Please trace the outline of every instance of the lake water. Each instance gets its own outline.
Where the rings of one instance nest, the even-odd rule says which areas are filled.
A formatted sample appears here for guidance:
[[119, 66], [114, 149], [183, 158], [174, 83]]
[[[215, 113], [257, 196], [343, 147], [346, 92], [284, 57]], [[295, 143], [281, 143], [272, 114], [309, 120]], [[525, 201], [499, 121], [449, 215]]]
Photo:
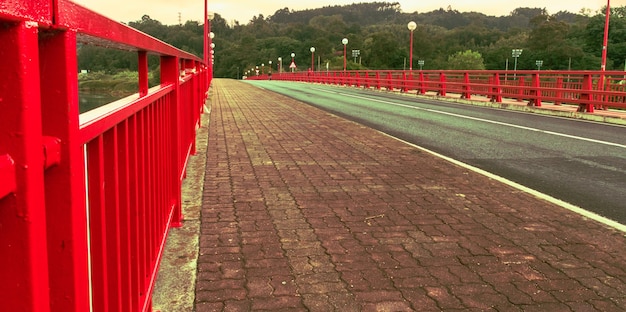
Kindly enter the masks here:
[[110, 94], [105, 94], [89, 92], [79, 92], [79, 107], [80, 113], [82, 113], [104, 105], [113, 102], [123, 97], [121, 96], [114, 96]]

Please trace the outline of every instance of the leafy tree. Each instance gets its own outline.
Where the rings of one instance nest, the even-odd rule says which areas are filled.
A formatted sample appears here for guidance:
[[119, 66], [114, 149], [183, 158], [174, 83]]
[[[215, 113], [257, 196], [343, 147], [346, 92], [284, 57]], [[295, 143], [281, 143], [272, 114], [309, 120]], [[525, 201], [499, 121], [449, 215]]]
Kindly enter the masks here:
[[378, 32], [373, 34], [365, 40], [364, 45], [363, 60], [369, 68], [378, 69], [399, 69], [403, 68], [404, 61], [406, 53], [406, 48], [400, 47], [399, 41], [395, 39], [395, 35], [390, 32], [387, 31], [383, 32]]
[[448, 69], [467, 70], [484, 70], [485, 67], [481, 53], [470, 50], [465, 50], [467, 51], [458, 52], [448, 57]]

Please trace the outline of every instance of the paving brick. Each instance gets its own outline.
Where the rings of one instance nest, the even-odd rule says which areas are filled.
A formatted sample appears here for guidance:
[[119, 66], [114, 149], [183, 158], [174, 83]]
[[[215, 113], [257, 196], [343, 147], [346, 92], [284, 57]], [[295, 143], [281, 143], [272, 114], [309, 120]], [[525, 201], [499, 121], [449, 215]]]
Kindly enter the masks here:
[[232, 80], [214, 79], [201, 219], [196, 297], [196, 311], [485, 311], [621, 311], [626, 304], [626, 248], [626, 238], [623, 234], [493, 180], [459, 167], [363, 126], [334, 116], [305, 104]]

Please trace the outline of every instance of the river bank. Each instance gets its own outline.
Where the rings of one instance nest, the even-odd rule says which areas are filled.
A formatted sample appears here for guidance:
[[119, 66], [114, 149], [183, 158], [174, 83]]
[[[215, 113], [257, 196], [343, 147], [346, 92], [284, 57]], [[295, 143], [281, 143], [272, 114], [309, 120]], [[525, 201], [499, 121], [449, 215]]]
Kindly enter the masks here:
[[[138, 92], [138, 72], [124, 71], [113, 74], [109, 74], [104, 72], [99, 71], [97, 72], [79, 73], [78, 78], [79, 99], [80, 105], [80, 112], [82, 113]], [[159, 83], [158, 79], [159, 75], [155, 72], [149, 72], [149, 85], [153, 86]]]

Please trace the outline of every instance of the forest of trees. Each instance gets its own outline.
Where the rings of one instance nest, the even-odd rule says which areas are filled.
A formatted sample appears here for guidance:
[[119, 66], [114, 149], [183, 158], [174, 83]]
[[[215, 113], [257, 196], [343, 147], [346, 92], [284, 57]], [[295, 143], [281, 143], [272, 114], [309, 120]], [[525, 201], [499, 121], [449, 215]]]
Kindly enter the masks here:
[[[348, 38], [348, 69], [405, 69], [409, 53], [409, 38], [408, 21], [415, 21], [418, 26], [414, 33], [414, 68], [418, 68], [416, 60], [424, 60], [424, 69], [505, 69], [507, 59], [512, 63], [511, 49], [524, 49], [518, 60], [518, 69], [535, 69], [535, 60], [543, 60], [542, 70], [600, 70], [605, 13], [602, 8], [587, 9], [577, 13], [559, 12], [552, 14], [541, 8], [517, 8], [508, 15], [497, 17], [475, 12], [460, 12], [450, 9], [443, 9], [422, 13], [404, 13], [398, 3], [374, 2], [296, 11], [285, 8], [278, 10], [271, 16], [256, 15], [247, 24], [229, 23], [217, 13], [211, 23], [211, 28], [216, 36], [214, 76], [237, 78], [244, 70], [272, 62], [275, 70], [278, 57], [283, 57], [283, 67], [288, 67], [292, 52], [296, 53], [296, 62], [302, 71], [310, 67], [311, 57], [310, 47], [315, 47], [316, 64], [318, 56], [324, 69], [327, 61], [331, 69], [343, 69], [343, 51], [342, 38]], [[203, 24], [191, 20], [182, 25], [164, 25], [146, 15], [139, 20], [127, 24], [188, 52], [201, 56], [203, 49]], [[125, 52], [111, 52], [95, 46], [84, 45], [79, 47], [79, 67], [86, 70], [112, 72], [136, 68], [136, 54]], [[607, 70], [623, 70], [626, 62], [626, 6], [611, 8]], [[349, 56], [352, 49], [360, 50], [360, 58], [356, 62]], [[155, 70], [159, 61], [150, 60], [150, 66]]]

